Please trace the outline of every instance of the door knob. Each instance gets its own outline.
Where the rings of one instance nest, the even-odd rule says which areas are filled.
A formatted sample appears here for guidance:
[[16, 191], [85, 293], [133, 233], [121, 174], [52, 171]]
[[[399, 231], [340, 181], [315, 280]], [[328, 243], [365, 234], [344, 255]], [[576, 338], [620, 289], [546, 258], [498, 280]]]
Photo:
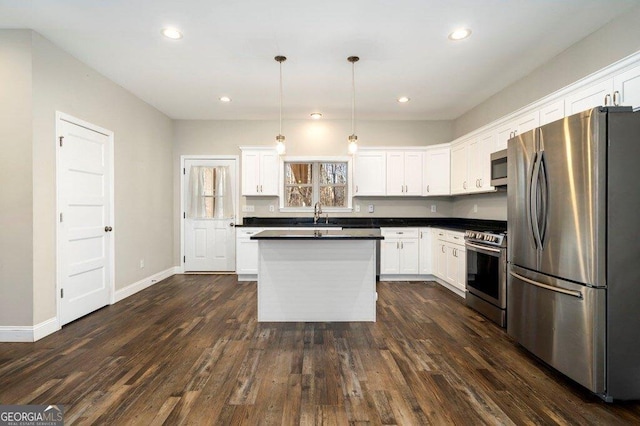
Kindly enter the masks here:
[[110, 232], [112, 231], [112, 227], [110, 226], [105, 226], [105, 232]]
[[234, 227], [235, 225], [236, 224], [232, 222], [228, 225], [231, 227]]

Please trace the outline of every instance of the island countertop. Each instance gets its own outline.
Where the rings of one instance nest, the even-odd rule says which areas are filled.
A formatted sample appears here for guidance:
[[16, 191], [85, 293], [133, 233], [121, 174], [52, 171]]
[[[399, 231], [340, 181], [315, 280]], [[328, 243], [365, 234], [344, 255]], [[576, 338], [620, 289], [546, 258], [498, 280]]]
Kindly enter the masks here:
[[379, 229], [345, 229], [339, 230], [266, 230], [249, 237], [253, 240], [380, 240], [384, 239]]

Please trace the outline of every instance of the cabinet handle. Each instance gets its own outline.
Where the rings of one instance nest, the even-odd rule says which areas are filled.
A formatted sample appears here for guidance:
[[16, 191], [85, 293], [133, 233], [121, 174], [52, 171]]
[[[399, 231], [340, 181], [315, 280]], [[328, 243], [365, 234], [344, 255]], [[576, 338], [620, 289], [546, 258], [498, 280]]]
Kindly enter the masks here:
[[256, 185], [256, 193], [260, 192], [259, 189], [259, 185]]
[[465, 189], [466, 191], [467, 187], [467, 183], [465, 180], [463, 183], [463, 189]]
[[260, 192], [263, 192], [263, 187], [264, 186], [260, 185]]
[[422, 240], [423, 236], [423, 231], [420, 231], [420, 237]]
[[397, 249], [399, 249], [399, 242], [397, 242]]
[[610, 102], [611, 96], [610, 94], [606, 94], [604, 98], [604, 106], [608, 106]]
[[405, 185], [405, 193], [408, 193], [408, 185]]
[[427, 185], [427, 192], [430, 192], [430, 187], [431, 186]]
[[483, 184], [483, 180], [481, 177], [479, 180], [479, 187], [482, 188]]
[[618, 106], [620, 105], [619, 100], [620, 96], [620, 92], [616, 90], [613, 94], [613, 104], [614, 106]]
[[441, 249], [442, 253], [445, 253], [445, 246], [443, 245], [441, 245]]
[[358, 191], [358, 185], [356, 185], [356, 194]]
[[401, 246], [400, 248], [403, 249], [403, 242], [400, 242]]

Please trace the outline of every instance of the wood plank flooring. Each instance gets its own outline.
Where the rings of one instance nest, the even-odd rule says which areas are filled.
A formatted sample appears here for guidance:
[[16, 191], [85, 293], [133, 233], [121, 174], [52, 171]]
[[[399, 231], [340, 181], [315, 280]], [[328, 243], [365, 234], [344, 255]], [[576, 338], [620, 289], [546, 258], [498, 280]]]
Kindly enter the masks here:
[[537, 361], [506, 336], [504, 331], [464, 306], [461, 299], [434, 283], [379, 282], [378, 319], [376, 323], [256, 323], [256, 283], [237, 283], [235, 275], [176, 275], [116, 304], [103, 309], [66, 326], [62, 330], [35, 343], [0, 343], [0, 404], [64, 404], [66, 424], [159, 424], [333, 425], [362, 424], [389, 425], [564, 424], [597, 425], [640, 424], [640, 402], [608, 405]]

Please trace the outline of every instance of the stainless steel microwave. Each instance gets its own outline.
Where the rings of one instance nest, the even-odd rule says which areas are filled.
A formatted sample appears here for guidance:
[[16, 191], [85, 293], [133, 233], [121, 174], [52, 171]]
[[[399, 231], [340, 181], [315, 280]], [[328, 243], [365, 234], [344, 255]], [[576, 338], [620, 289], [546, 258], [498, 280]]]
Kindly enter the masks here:
[[491, 154], [491, 186], [498, 187], [507, 185], [507, 149], [503, 149], [505, 150], [497, 151]]

